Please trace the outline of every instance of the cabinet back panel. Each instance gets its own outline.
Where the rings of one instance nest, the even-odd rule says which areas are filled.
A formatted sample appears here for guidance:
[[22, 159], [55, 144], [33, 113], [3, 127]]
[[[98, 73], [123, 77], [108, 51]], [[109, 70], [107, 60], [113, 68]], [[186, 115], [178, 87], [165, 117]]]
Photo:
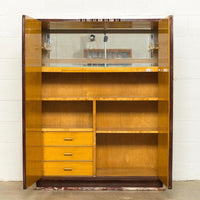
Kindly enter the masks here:
[[75, 73], [77, 74], [71, 73], [43, 73], [43, 84], [42, 93], [43, 97], [75, 97], [73, 96], [82, 97], [115, 97], [120, 96], [124, 97], [137, 96], [145, 97], [152, 96], [158, 96], [158, 88], [157, 84], [158, 80], [157, 73], [152, 72], [148, 73], [142, 72], [144, 73]]
[[43, 127], [56, 127], [60, 128], [64, 127], [65, 128], [92, 128], [92, 102], [83, 102], [79, 101], [75, 102], [67, 101], [69, 102], [43, 102], [42, 107], [42, 115]]
[[157, 107], [157, 102], [116, 102], [112, 101], [110, 102], [97, 102], [97, 130], [103, 128], [132, 129], [138, 128], [140, 129], [144, 128], [144, 130], [147, 128], [153, 129], [157, 130], [157, 123], [158, 118]]
[[[134, 168], [143, 169], [147, 168], [150, 169], [157, 169], [157, 135], [153, 134], [115, 134], [97, 134], [97, 170], [103, 168], [111, 168], [126, 169], [131, 168], [136, 169]], [[123, 176], [123, 174], [120, 175]]]

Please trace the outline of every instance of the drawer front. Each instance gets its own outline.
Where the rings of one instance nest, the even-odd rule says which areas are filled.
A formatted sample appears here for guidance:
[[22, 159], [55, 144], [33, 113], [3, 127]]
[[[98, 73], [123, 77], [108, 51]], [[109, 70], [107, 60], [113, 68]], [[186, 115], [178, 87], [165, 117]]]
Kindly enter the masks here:
[[43, 132], [43, 139], [44, 145], [48, 146], [55, 145], [91, 145], [93, 144], [93, 133], [91, 132]]
[[85, 160], [92, 161], [93, 159], [93, 148], [91, 147], [44, 147], [44, 160], [79, 160]]
[[92, 176], [93, 168], [93, 162], [44, 162], [44, 176]]

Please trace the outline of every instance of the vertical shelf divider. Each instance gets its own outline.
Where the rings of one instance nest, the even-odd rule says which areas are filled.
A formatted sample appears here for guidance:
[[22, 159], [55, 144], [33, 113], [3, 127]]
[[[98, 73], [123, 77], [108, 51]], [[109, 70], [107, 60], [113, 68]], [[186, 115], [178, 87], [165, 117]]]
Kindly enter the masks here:
[[93, 175], [95, 178], [96, 174], [96, 100], [93, 100]]

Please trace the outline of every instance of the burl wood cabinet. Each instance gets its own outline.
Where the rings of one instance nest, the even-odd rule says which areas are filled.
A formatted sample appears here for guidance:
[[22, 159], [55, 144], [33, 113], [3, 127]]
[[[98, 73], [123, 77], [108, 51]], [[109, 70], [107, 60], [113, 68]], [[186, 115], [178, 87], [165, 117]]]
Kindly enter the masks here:
[[24, 189], [36, 182], [37, 186], [52, 186], [123, 187], [163, 187], [163, 183], [167, 188], [172, 188], [172, 143], [173, 121], [173, 16], [162, 19], [74, 19], [33, 19], [23, 15], [22, 39], [23, 95], [23, 167]]

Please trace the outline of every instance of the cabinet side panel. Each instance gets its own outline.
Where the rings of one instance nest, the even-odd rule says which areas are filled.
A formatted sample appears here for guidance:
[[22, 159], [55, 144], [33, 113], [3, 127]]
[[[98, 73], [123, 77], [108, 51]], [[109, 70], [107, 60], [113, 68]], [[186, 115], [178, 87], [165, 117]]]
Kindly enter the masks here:
[[[41, 68], [41, 22], [26, 16], [23, 16], [23, 54], [23, 58], [22, 62], [23, 66], [23, 146], [23, 150], [24, 182], [23, 186], [26, 188], [31, 185], [39, 179], [42, 175], [42, 145], [41, 122]], [[34, 133], [35, 143], [32, 143], [32, 137]], [[29, 152], [36, 152], [33, 154]]]
[[168, 187], [169, 187], [169, 158], [170, 160], [169, 150], [170, 146], [169, 145], [169, 135], [170, 135], [169, 131], [170, 107], [170, 37], [169, 24], [169, 20], [168, 18], [166, 19], [160, 20], [158, 26], [158, 40], [159, 44], [158, 59], [159, 70], [158, 77], [158, 94], [159, 98], [163, 98], [166, 100], [164, 101], [159, 101], [158, 104], [158, 159], [158, 173], [159, 177], [164, 184]]
[[169, 24], [170, 36], [169, 34], [170, 42], [170, 105], [169, 124], [170, 122], [169, 127], [169, 184], [168, 188], [171, 189], [172, 189], [172, 168], [173, 150], [173, 116], [173, 16], [169, 16]]

